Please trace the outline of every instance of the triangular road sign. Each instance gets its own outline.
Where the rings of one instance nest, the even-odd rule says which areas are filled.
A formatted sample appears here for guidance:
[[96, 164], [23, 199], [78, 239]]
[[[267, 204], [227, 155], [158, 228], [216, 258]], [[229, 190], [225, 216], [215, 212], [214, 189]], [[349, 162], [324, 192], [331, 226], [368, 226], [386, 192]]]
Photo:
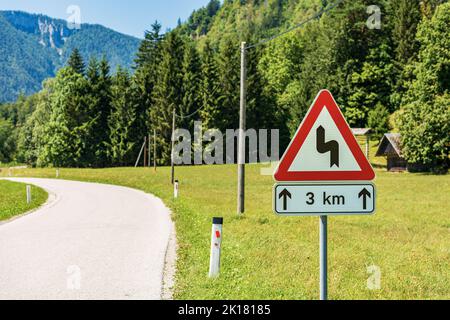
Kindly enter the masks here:
[[375, 177], [375, 172], [363, 152], [332, 95], [328, 90], [322, 90], [317, 97], [280, 162], [274, 176], [275, 180], [280, 182], [323, 181], [372, 181]]

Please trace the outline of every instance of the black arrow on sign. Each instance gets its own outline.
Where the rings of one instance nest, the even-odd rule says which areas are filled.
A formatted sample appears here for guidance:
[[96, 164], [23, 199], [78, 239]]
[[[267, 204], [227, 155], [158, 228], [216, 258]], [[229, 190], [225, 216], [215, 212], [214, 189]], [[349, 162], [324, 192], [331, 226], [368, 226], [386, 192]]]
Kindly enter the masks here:
[[367, 198], [371, 198], [371, 194], [365, 187], [359, 194], [359, 198], [362, 198], [363, 196], [363, 209], [366, 210], [367, 208]]
[[321, 125], [317, 130], [317, 151], [322, 154], [330, 152], [330, 168], [332, 168], [335, 164], [338, 168], [339, 166], [339, 144], [337, 141], [333, 140], [326, 143], [325, 140], [325, 130]]
[[284, 198], [283, 201], [283, 210], [285, 211], [287, 210], [288, 198], [291, 199], [292, 199], [292, 196], [290, 192], [286, 189], [285, 189], [280, 193], [279, 198], [279, 199]]

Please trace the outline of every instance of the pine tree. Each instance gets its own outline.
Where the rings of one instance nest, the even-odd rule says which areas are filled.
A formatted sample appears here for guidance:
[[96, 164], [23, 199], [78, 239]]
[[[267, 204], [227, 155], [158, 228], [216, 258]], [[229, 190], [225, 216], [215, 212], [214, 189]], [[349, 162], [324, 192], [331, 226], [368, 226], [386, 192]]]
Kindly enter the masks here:
[[171, 32], [165, 38], [162, 44], [161, 61], [157, 73], [158, 80], [155, 85], [153, 92], [153, 97], [154, 105], [150, 111], [150, 114], [152, 126], [157, 132], [159, 151], [160, 155], [157, 157], [165, 164], [169, 163], [171, 156], [171, 152], [170, 148], [172, 133], [172, 119], [173, 109], [179, 116], [182, 103], [183, 69], [184, 47], [184, 42], [177, 32]]
[[418, 54], [418, 42], [416, 38], [417, 27], [421, 20], [420, 9], [420, 0], [398, 0], [393, 2], [394, 24], [392, 35], [393, 41], [396, 48], [395, 50], [396, 54], [396, 61], [404, 65], [406, 64]]
[[161, 42], [163, 38], [160, 34], [161, 25], [156, 21], [152, 26], [152, 30], [145, 33], [145, 38], [142, 42], [137, 54], [135, 61], [135, 74], [133, 80], [136, 91], [132, 93], [134, 94], [137, 106], [136, 123], [136, 139], [140, 141], [146, 135], [153, 125], [151, 124], [150, 117], [150, 112], [154, 105], [153, 94], [154, 88], [159, 78], [157, 78], [159, 65], [161, 60]]
[[266, 96], [264, 89], [267, 85], [258, 67], [262, 52], [258, 47], [247, 51], [247, 127], [258, 129], [273, 128], [275, 124], [275, 101]]
[[240, 58], [239, 41], [233, 37], [227, 37], [222, 42], [219, 49], [218, 60], [219, 83], [220, 97], [219, 101], [220, 111], [220, 115], [218, 115], [222, 123], [218, 129], [223, 130], [237, 128], [239, 127], [239, 114], [240, 72]]
[[[390, 37], [391, 31], [391, 23], [388, 15], [382, 15], [381, 29], [371, 29], [366, 25], [367, 19], [366, 9], [369, 3], [365, 0], [356, 0], [351, 2], [347, 2], [341, 7], [323, 16], [320, 23], [309, 25], [304, 37], [306, 41], [305, 54], [301, 79], [301, 85], [308, 95], [308, 99], [303, 104], [309, 106], [319, 90], [323, 88], [329, 89], [336, 97], [338, 104], [342, 107], [349, 124], [353, 126], [367, 126], [367, 120], [368, 112], [374, 109], [378, 103], [388, 107], [391, 92], [392, 76], [392, 63], [393, 51]], [[382, 13], [387, 11], [387, 1], [380, 1], [379, 5]], [[379, 88], [377, 83], [381, 79]]]
[[200, 92], [201, 84], [201, 63], [199, 54], [193, 42], [187, 42], [186, 44], [183, 63], [183, 68], [182, 103], [179, 114], [181, 118], [177, 125], [181, 128], [186, 129], [192, 132], [194, 125], [194, 120], [199, 118], [199, 113], [201, 106], [201, 96]]
[[133, 127], [136, 121], [136, 113], [135, 106], [130, 98], [134, 89], [130, 76], [127, 71], [119, 67], [112, 81], [111, 92], [112, 103], [111, 105], [112, 109], [108, 118], [109, 136], [109, 140], [107, 143], [107, 153], [112, 165], [117, 166], [121, 166], [130, 165], [135, 158], [133, 152], [137, 144], [133, 135]]
[[[353, 91], [348, 96], [346, 108], [346, 115], [351, 125], [358, 127], [366, 127], [368, 123], [368, 115], [379, 105], [387, 108], [390, 104], [391, 91], [395, 80], [393, 79], [394, 69], [391, 56], [391, 49], [388, 44], [382, 43], [379, 47], [371, 49], [369, 54], [366, 58], [360, 70], [355, 70], [350, 78], [349, 87]], [[382, 118], [380, 121], [384, 121]]]
[[84, 75], [85, 69], [85, 65], [82, 57], [78, 49], [76, 47], [72, 52], [67, 63], [68, 66], [72, 68], [75, 72], [79, 74]]
[[111, 87], [110, 68], [106, 59], [104, 57], [100, 62], [93, 58], [92, 58], [87, 68], [86, 75], [89, 86], [89, 93], [87, 97], [88, 101], [89, 114], [93, 122], [92, 130], [93, 130], [87, 142], [87, 147], [89, 151], [86, 156], [93, 167], [103, 167], [107, 165], [107, 158], [106, 141], [107, 143], [109, 138], [108, 123], [108, 118], [111, 111], [111, 95], [110, 91]]
[[202, 106], [200, 114], [204, 127], [208, 129], [224, 128], [223, 120], [220, 113], [219, 98], [220, 93], [219, 88], [218, 69], [214, 51], [211, 46], [210, 42], [206, 41], [203, 49], [202, 58], [202, 79], [200, 91], [199, 90]]
[[157, 49], [159, 42], [163, 39], [160, 33], [161, 29], [161, 24], [156, 20], [151, 27], [151, 31], [146, 31], [144, 39], [141, 43], [135, 58], [135, 69], [139, 69], [145, 66], [154, 66], [155, 52], [158, 48]]
[[393, 42], [395, 47], [395, 64], [394, 62], [396, 81], [391, 98], [391, 106], [390, 110], [394, 111], [401, 107], [401, 101], [407, 90], [410, 83], [413, 79], [413, 75], [411, 65], [417, 58], [419, 48], [419, 44], [416, 38], [417, 28], [421, 20], [420, 5], [420, 0], [399, 0], [393, 2], [393, 9], [394, 25], [392, 35]]
[[86, 77], [90, 83], [97, 83], [99, 78], [99, 62], [95, 56], [89, 60], [89, 63], [86, 70]]

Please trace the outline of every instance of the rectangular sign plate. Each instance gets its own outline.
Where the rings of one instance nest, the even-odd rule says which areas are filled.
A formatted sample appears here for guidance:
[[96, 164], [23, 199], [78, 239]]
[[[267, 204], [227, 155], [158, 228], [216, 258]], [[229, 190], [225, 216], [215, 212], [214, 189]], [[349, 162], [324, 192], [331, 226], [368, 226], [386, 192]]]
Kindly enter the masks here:
[[296, 184], [277, 184], [274, 188], [274, 211], [277, 215], [284, 216], [319, 216], [342, 215], [371, 215], [375, 213], [376, 193], [375, 186], [371, 183], [356, 183], [342, 184], [300, 183]]

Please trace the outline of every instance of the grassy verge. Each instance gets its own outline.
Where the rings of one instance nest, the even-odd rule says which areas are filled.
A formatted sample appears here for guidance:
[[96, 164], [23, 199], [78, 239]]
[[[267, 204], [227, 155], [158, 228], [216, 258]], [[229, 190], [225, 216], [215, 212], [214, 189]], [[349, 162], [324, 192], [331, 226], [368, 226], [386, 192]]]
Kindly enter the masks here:
[[[173, 209], [179, 244], [179, 256], [175, 298], [180, 299], [316, 299], [318, 295], [319, 258], [318, 253], [318, 218], [279, 218], [272, 213], [272, 177], [260, 176], [260, 165], [249, 165], [247, 172], [247, 214], [241, 218], [236, 216], [236, 166], [198, 167], [182, 167], [176, 169], [177, 177], [181, 181], [180, 198], [176, 202], [172, 198], [173, 192], [169, 177], [170, 168], [160, 168], [156, 174], [151, 169], [133, 168], [93, 170], [61, 169], [61, 178], [123, 185], [150, 192], [163, 199], [165, 203]], [[377, 168], [378, 210], [374, 217], [336, 217], [330, 219], [329, 241], [330, 251], [329, 263], [330, 299], [450, 299], [450, 176], [438, 176], [388, 173]], [[211, 219], [214, 215], [225, 217], [222, 269], [221, 278], [213, 281], [207, 278], [209, 258]], [[381, 272], [381, 290], [369, 290], [366, 285], [370, 275], [369, 266], [378, 266]], [[55, 177], [55, 169], [15, 170], [15, 176]]]
[[26, 212], [36, 208], [40, 206], [46, 202], [48, 195], [43, 189], [33, 186], [31, 186], [32, 198], [32, 202], [29, 204], [27, 204], [26, 199], [26, 185], [21, 183], [12, 182], [4, 180], [0, 180], [0, 221], [7, 220], [15, 216]]

